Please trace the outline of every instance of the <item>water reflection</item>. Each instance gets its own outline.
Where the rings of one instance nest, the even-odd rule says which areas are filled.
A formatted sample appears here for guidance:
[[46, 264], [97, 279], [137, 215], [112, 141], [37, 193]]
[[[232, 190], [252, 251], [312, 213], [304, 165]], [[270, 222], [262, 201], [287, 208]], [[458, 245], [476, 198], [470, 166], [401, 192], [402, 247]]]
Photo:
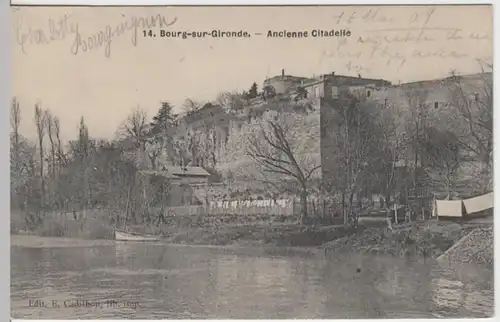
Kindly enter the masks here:
[[[13, 316], [19, 318], [146, 318], [152, 319], [173, 318], [353, 318], [472, 317], [492, 316], [493, 311], [493, 269], [473, 266], [442, 266], [429, 262], [412, 262], [377, 256], [350, 256], [331, 254], [326, 258], [322, 255], [297, 254], [275, 250], [271, 253], [251, 249], [237, 250], [197, 247], [177, 247], [162, 245], [146, 245], [121, 243], [111, 247], [38, 249], [12, 248], [11, 300]], [[140, 302], [140, 307], [103, 307], [99, 309], [79, 308], [42, 309], [28, 307], [28, 299], [43, 298], [46, 302], [54, 300], [60, 303], [75, 297], [103, 301], [115, 300]]]

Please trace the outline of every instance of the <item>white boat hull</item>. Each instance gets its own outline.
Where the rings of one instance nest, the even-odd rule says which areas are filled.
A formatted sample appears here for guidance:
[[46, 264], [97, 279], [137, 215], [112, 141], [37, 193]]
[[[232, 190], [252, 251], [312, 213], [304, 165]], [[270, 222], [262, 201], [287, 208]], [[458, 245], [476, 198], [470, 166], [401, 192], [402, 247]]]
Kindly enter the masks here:
[[120, 231], [115, 230], [115, 240], [118, 241], [158, 241], [159, 239], [158, 237], [152, 236], [146, 236], [138, 234], [131, 233]]

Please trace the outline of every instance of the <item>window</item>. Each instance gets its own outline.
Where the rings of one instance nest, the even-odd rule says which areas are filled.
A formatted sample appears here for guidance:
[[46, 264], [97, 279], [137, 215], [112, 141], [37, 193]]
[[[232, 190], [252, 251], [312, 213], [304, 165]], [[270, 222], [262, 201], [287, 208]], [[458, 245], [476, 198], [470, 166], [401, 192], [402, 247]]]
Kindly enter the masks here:
[[475, 102], [478, 102], [479, 100], [479, 93], [474, 93], [474, 98]]
[[319, 98], [320, 96], [320, 91], [318, 86], [315, 86], [314, 89], [314, 96], [315, 98]]
[[338, 91], [338, 87], [336, 86], [332, 86], [332, 98], [336, 99], [337, 98], [339, 97]]
[[439, 102], [435, 101], [437, 102], [434, 102], [434, 107], [436, 110], [439, 106]]
[[367, 92], [367, 97], [370, 97], [371, 96], [371, 92], [369, 89]]

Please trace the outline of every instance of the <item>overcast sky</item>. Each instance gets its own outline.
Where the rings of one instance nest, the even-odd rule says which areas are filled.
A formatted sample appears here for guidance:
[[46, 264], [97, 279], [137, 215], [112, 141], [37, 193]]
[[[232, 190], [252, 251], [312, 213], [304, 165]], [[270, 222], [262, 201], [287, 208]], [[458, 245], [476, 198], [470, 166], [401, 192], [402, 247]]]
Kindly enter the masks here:
[[[338, 74], [388, 79], [394, 83], [446, 77], [452, 69], [462, 73], [474, 73], [479, 71], [478, 59], [492, 61], [492, 10], [491, 6], [391, 7], [356, 7], [174, 7], [124, 8], [26, 7], [13, 9], [12, 20], [13, 96], [17, 96], [21, 104], [23, 134], [34, 138], [33, 113], [34, 105], [37, 100], [61, 119], [62, 136], [67, 140], [76, 136], [76, 127], [82, 115], [86, 120], [91, 136], [111, 139], [119, 125], [138, 104], [153, 117], [161, 101], [166, 100], [179, 107], [187, 97], [197, 100], [213, 100], [219, 92], [248, 89], [255, 80], [260, 86], [265, 78], [280, 74], [283, 67], [288, 75], [311, 76], [334, 71]], [[132, 28], [112, 37], [109, 46], [93, 46], [92, 50], [84, 51], [84, 41], [101, 31], [114, 30], [119, 26], [160, 14], [169, 25], [164, 30], [176, 31], [247, 30], [253, 37], [241, 39], [174, 39], [160, 38], [159, 27], [151, 29], [158, 35], [154, 38], [144, 38], [142, 26]], [[309, 31], [309, 37], [313, 29], [332, 30], [349, 29], [352, 35], [347, 38], [334, 38], [273, 39], [266, 37], [268, 30]], [[65, 19], [67, 14], [66, 32], [62, 32], [60, 22]]]

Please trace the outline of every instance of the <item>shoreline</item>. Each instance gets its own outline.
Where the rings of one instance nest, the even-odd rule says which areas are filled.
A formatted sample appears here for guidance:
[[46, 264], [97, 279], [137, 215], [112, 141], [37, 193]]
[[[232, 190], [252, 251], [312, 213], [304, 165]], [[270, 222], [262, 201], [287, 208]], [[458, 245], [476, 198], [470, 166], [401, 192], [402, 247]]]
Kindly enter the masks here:
[[475, 262], [489, 264], [493, 264], [493, 224], [467, 224], [429, 222], [418, 223], [390, 231], [383, 227], [363, 227], [354, 231], [338, 226], [323, 227], [279, 226], [271, 226], [264, 227], [257, 225], [244, 227], [246, 234], [242, 233], [242, 227], [235, 227], [227, 226], [214, 230], [209, 227], [202, 227], [178, 229], [178, 232], [158, 241], [150, 242], [118, 242], [112, 239], [93, 239], [78, 237], [61, 237], [41, 236], [34, 234], [11, 234], [11, 247], [40, 248], [85, 247], [112, 246], [117, 244], [186, 247], [193, 247], [234, 250], [251, 249], [267, 252], [271, 252], [275, 250], [285, 250], [294, 253], [313, 254], [330, 253], [371, 254], [386, 255], [399, 258], [419, 258], [436, 259], [440, 257], [469, 235], [475, 232], [477, 241], [467, 242], [464, 250], [456, 249], [454, 256], [446, 256], [447, 259], [459, 258], [463, 262]]
[[136, 246], [141, 245], [158, 247], [163, 246], [193, 248], [218, 249], [239, 250], [249, 249], [267, 251], [272, 251], [276, 250], [285, 251], [289, 251], [293, 253], [318, 254], [324, 251], [323, 248], [317, 247], [260, 245], [256, 243], [240, 244], [218, 245], [174, 243], [163, 240], [151, 242], [127, 242], [111, 240], [93, 239], [95, 240], [71, 237], [59, 237], [39, 236], [31, 234], [11, 234], [10, 237], [11, 242], [10, 247], [29, 248], [69, 248], [92, 247], [101, 247], [121, 245]]

